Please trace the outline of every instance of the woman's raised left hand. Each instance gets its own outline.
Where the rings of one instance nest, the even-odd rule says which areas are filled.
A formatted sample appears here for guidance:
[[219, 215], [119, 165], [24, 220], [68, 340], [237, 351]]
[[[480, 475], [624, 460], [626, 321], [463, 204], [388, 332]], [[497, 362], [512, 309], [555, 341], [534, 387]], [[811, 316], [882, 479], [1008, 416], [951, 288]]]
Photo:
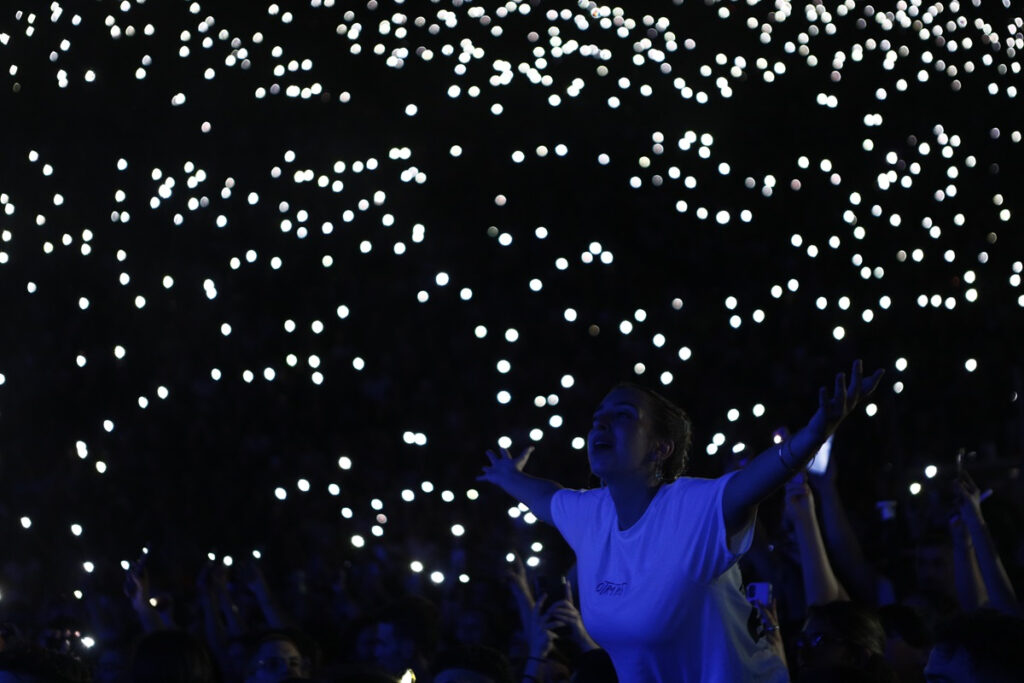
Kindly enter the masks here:
[[807, 425], [793, 436], [791, 449], [800, 452], [814, 452], [838, 427], [840, 423], [856, 409], [863, 399], [870, 395], [877, 387], [884, 373], [880, 368], [866, 378], [863, 373], [863, 362], [859, 359], [854, 361], [849, 383], [844, 372], [836, 375], [834, 387], [831, 393], [824, 386], [819, 389], [819, 406]]

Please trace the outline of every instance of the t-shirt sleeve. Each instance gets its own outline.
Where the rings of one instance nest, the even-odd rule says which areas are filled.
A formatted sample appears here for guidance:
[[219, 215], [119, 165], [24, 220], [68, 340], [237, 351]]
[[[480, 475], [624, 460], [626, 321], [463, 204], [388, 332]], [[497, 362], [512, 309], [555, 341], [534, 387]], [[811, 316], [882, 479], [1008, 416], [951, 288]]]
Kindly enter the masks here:
[[550, 503], [552, 520], [555, 526], [569, 545], [571, 546], [575, 551], [586, 533], [588, 521], [592, 521], [590, 515], [585, 513], [588, 503], [587, 491], [568, 489], [561, 489], [553, 495]]
[[695, 580], [706, 583], [715, 579], [732, 566], [749, 548], [752, 542], [755, 516], [751, 516], [746, 525], [731, 536], [727, 535], [723, 506], [723, 497], [726, 484], [735, 473], [714, 479], [691, 479], [674, 497], [668, 516], [679, 533], [689, 536], [691, 540], [688, 562]]

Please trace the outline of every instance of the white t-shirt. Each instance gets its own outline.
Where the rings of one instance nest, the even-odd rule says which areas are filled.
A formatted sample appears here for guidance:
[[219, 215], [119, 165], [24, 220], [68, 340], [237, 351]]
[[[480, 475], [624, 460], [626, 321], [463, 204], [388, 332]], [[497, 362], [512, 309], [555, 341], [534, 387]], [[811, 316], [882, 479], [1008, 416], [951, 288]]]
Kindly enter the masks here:
[[729, 475], [717, 479], [683, 478], [661, 487], [641, 518], [627, 530], [619, 530], [615, 507], [607, 489], [557, 491], [551, 501], [551, 515], [557, 528], [576, 553], [581, 610], [585, 626], [592, 638], [608, 652], [623, 683], [663, 681], [667, 683], [762, 681], [789, 681], [787, 670], [762, 639], [756, 644], [746, 629], [751, 610], [743, 595], [737, 559], [749, 548], [753, 537], [753, 520], [731, 538], [727, 538], [721, 498]]

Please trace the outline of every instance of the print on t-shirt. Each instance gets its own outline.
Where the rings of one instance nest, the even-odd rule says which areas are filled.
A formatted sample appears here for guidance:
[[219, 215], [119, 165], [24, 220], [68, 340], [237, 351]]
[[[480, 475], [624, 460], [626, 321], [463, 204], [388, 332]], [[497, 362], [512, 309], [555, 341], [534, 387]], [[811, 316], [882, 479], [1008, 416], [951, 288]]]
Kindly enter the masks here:
[[600, 595], [609, 596], [620, 596], [624, 594], [629, 583], [616, 583], [608, 581], [600, 581], [595, 588], [595, 592]]

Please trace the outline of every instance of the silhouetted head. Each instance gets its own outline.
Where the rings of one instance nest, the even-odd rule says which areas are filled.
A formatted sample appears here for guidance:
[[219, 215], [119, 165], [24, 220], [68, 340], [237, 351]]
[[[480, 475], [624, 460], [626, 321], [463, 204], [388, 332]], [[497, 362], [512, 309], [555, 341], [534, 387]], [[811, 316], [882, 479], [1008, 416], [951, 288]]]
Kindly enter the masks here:
[[1020, 681], [1024, 676], [1024, 650], [1021, 646], [1024, 641], [1024, 620], [987, 609], [957, 616], [938, 628], [925, 671], [929, 679], [979, 683], [1008, 683]]
[[878, 617], [871, 609], [853, 602], [837, 601], [822, 605], [808, 606], [806, 621], [798, 641], [798, 662], [802, 671], [827, 667], [843, 666], [864, 667], [871, 658], [883, 657], [885, 646], [885, 632]]
[[209, 652], [202, 642], [187, 632], [178, 630], [163, 630], [150, 633], [142, 637], [136, 645], [131, 664], [131, 680], [137, 683], [218, 683], [220, 677]]

